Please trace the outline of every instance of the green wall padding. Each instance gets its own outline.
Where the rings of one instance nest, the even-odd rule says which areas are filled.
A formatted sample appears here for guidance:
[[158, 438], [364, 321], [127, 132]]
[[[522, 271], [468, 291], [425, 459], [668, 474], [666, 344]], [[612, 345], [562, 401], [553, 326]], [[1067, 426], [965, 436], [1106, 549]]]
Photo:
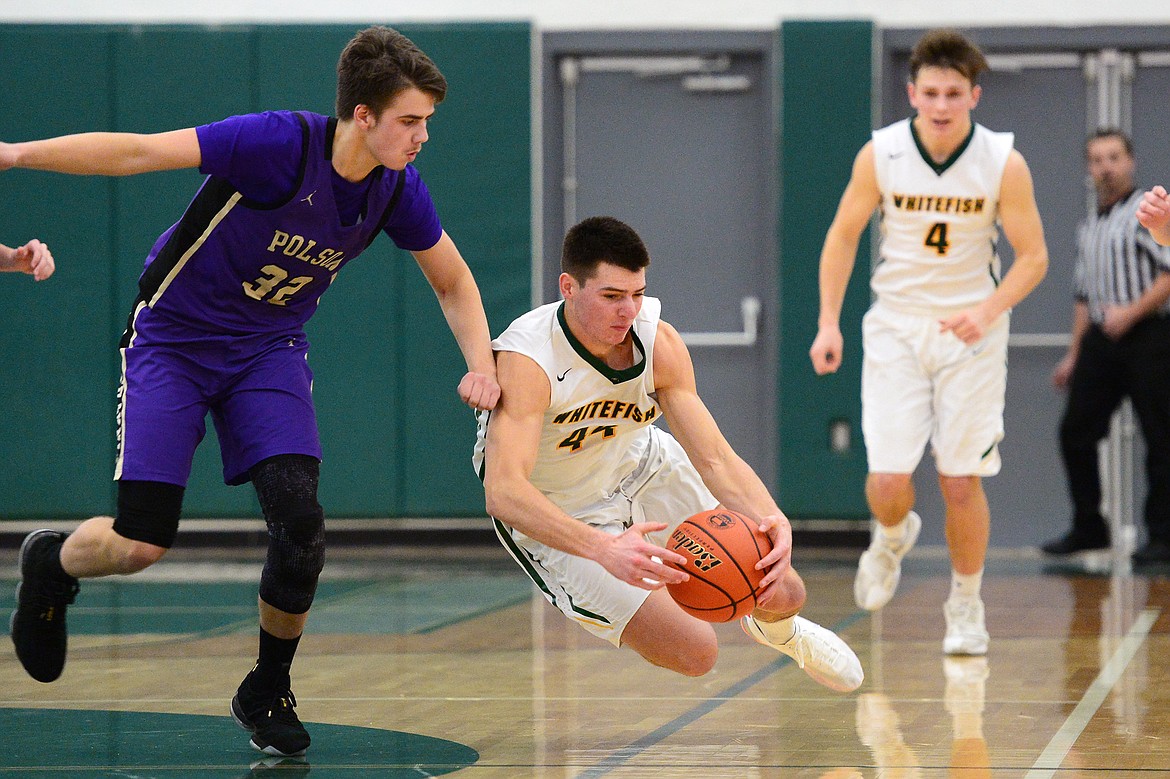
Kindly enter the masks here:
[[[112, 505], [114, 353], [110, 335], [114, 304], [112, 179], [70, 177], [25, 170], [0, 172], [0, 242], [12, 246], [37, 236], [50, 245], [59, 266], [54, 277], [38, 285], [24, 275], [0, 274], [0, 384], [3, 388], [0, 432], [0, 515], [46, 517], [111, 511]], [[110, 127], [115, 107], [111, 90], [113, 55], [110, 36], [98, 30], [36, 27], [0, 27], [0, 70], [4, 75], [5, 110], [0, 111], [0, 139], [17, 140]]]
[[[861, 318], [868, 305], [868, 232], [864, 235], [842, 313], [841, 327], [845, 340], [844, 365], [835, 375], [816, 377], [807, 352], [816, 333], [819, 306], [818, 271], [821, 246], [849, 176], [853, 158], [871, 133], [873, 24], [868, 22], [788, 22], [781, 25], [781, 36], [780, 261], [781, 315], [778, 376], [779, 396], [779, 503], [791, 518], [859, 518], [867, 516], [863, 489], [866, 467], [860, 427]], [[845, 454], [834, 452], [829, 445], [829, 427], [837, 419], [848, 420], [853, 447]]]
[[[6, 273], [0, 280], [0, 378], [6, 420], [0, 428], [0, 459], [16, 466], [0, 469], [0, 518], [76, 518], [113, 511], [114, 399], [119, 368], [116, 348], [146, 254], [156, 237], [179, 217], [202, 178], [192, 170], [116, 179], [11, 171], [0, 174], [0, 241], [11, 245], [35, 236], [48, 241], [59, 264], [56, 276], [41, 285]], [[432, 293], [410, 255], [383, 238], [342, 273], [309, 326], [317, 406], [325, 451], [320, 498], [330, 517], [482, 515], [482, 490], [469, 464], [475, 424], [454, 393], [464, 364]], [[234, 113], [280, 108], [333, 112], [337, 57], [344, 43], [365, 24], [346, 25], [202, 27], [34, 26], [0, 24], [0, 57], [10, 111], [0, 115], [0, 139], [23, 140], [88, 130], [161, 131], [212, 121]], [[478, 278], [494, 333], [526, 308], [530, 299], [531, 211], [530, 27], [526, 24], [393, 25], [433, 57], [450, 82], [450, 93], [429, 126], [431, 138], [418, 162], [445, 224]], [[225, 488], [214, 433], [211, 429], [196, 458], [185, 502], [185, 516], [258, 516], [259, 510], [251, 488]]]

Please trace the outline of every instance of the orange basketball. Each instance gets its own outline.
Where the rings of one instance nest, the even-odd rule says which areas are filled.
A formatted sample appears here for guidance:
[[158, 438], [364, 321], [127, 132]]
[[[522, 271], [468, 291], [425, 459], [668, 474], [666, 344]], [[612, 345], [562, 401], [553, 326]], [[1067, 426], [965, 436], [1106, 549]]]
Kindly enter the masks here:
[[713, 509], [689, 517], [673, 531], [666, 546], [687, 558], [686, 565], [676, 566], [690, 575], [690, 580], [679, 584], [667, 584], [667, 590], [684, 611], [708, 622], [728, 622], [749, 614], [756, 606], [756, 591], [766, 571], [754, 569], [755, 564], [773, 548], [770, 539], [753, 520], [739, 513], [725, 509]]

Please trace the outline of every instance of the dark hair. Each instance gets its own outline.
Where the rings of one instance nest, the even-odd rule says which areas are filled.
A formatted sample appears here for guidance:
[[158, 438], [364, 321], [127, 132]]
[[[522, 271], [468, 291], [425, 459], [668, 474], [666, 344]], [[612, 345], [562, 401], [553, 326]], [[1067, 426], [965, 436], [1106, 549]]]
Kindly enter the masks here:
[[1086, 140], [1085, 151], [1087, 157], [1089, 148], [1093, 141], [1109, 138], [1116, 138], [1121, 141], [1128, 156], [1132, 158], [1134, 155], [1133, 142], [1130, 136], [1122, 130], [1113, 127], [1099, 128]]
[[928, 31], [918, 41], [911, 52], [910, 63], [910, 81], [915, 81], [921, 68], [932, 67], [951, 69], [958, 71], [974, 86], [977, 82], [979, 75], [989, 69], [989, 65], [982, 51], [973, 43], [956, 29], [941, 28]]
[[595, 275], [599, 264], [606, 262], [630, 271], [637, 271], [650, 265], [650, 255], [643, 241], [634, 229], [618, 219], [608, 216], [595, 216], [583, 220], [568, 230], [563, 243], [561, 268], [563, 272], [567, 273], [583, 284]]
[[430, 96], [436, 104], [445, 99], [447, 82], [433, 61], [410, 40], [395, 30], [382, 26], [375, 26], [360, 31], [347, 43], [338, 60], [337, 69], [338, 76], [336, 110], [339, 120], [351, 119], [357, 105], [364, 104], [370, 107], [377, 116], [401, 93], [413, 87]]

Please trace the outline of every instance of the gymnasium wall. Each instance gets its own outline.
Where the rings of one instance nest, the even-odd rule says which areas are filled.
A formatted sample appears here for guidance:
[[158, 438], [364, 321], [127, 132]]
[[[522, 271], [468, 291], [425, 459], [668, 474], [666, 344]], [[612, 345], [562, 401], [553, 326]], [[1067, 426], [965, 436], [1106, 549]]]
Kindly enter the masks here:
[[[793, 260], [818, 258], [841, 192], [849, 178], [853, 157], [871, 132], [874, 24], [867, 22], [790, 22], [781, 26], [779, 83], [781, 98], [779, 245], [780, 332], [778, 362], [778, 494], [786, 514], [792, 518], [868, 518], [863, 489], [866, 467], [860, 424], [860, 359], [847, 359], [835, 374], [813, 379], [807, 350], [816, 336], [819, 311], [819, 283], [815, 264]], [[870, 301], [867, 272], [855, 272], [850, 280], [840, 315], [841, 330], [853, 344]], [[836, 427], [848, 434], [848, 445], [835, 444], [828, 432]], [[860, 243], [868, 246], [868, 230]]]
[[[918, 0], [737, 0], [499, 0], [490, 4], [479, 0], [430, 0], [424, 3], [398, 3], [390, 9], [398, 23], [426, 21], [529, 21], [541, 29], [579, 30], [596, 29], [758, 29], [773, 30], [783, 21], [870, 19], [881, 27], [1025, 25], [1072, 26], [1076, 25], [1165, 23], [1164, 4], [1147, 0], [1115, 0], [1107, 4], [1092, 0], [1034, 0], [1025, 4], [1014, 0], [963, 0], [947, 3], [928, 3]], [[236, 23], [271, 22], [326, 23], [380, 19], [387, 13], [387, 5], [376, 0], [333, 0], [327, 4], [314, 0], [202, 0], [198, 4], [176, 0], [55, 0], [51, 4], [0, 0], [0, 21], [142, 23], [172, 22], [193, 23]]]
[[[194, 170], [117, 179], [12, 171], [0, 175], [0, 240], [10, 245], [33, 236], [44, 238], [58, 259], [58, 273], [43, 285], [7, 274], [0, 279], [0, 518], [72, 518], [113, 511], [114, 398], [119, 372], [116, 346], [136, 291], [137, 276], [153, 239], [179, 217], [201, 179]], [[475, 419], [454, 393], [464, 365], [432, 292], [411, 258], [384, 237], [339, 276], [309, 327], [316, 400], [325, 446], [321, 498], [331, 516], [482, 516], [482, 492], [469, 464]], [[366, 23], [321, 25], [199, 26], [0, 25], [0, 72], [5, 73], [0, 138], [17, 140], [93, 130], [155, 132], [203, 123], [238, 113], [285, 107], [333, 113], [336, 59], [344, 43]], [[532, 245], [531, 191], [530, 26], [526, 23], [396, 24], [438, 63], [453, 87], [430, 126], [431, 138], [418, 162], [445, 225], [477, 276], [494, 330], [529, 307]], [[211, 517], [259, 516], [252, 489], [223, 487], [215, 434], [209, 430], [188, 488], [185, 515]]]

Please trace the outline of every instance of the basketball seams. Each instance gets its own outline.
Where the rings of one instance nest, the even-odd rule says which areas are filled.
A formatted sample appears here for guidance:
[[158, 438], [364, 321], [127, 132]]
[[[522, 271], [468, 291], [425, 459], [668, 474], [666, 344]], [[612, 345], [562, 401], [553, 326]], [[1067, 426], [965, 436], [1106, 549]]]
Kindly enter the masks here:
[[[732, 551], [706, 527], [698, 526], [717, 548], [722, 550], [725, 556], [723, 560], [734, 564], [750, 591], [754, 592], [750, 577]], [[738, 514], [727, 512], [736, 522], [736, 527], [745, 529], [759, 553], [759, 546], [751, 529]]]
[[[756, 590], [753, 577], [758, 580], [764, 573], [749, 567], [768, 553], [753, 523], [749, 518], [727, 509], [714, 509], [699, 513], [683, 521], [672, 535], [671, 548], [689, 557], [688, 563], [678, 567], [688, 573], [692, 581], [676, 585], [668, 585], [668, 590], [677, 603], [692, 615], [711, 622], [727, 622], [739, 616], [744, 605], [754, 606]], [[712, 566], [702, 565], [709, 560], [718, 561]], [[722, 601], [713, 606], [711, 601]]]

